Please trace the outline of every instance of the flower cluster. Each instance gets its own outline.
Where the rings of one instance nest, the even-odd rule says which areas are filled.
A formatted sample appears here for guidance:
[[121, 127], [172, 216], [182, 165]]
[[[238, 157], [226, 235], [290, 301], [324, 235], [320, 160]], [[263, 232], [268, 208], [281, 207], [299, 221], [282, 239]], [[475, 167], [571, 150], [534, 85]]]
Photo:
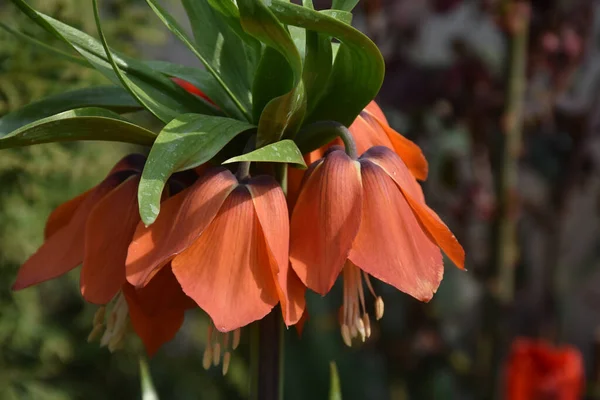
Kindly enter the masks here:
[[325, 296], [339, 276], [343, 277], [344, 295], [340, 316], [342, 338], [348, 346], [356, 336], [364, 340], [370, 336], [371, 324], [367, 310], [364, 287], [373, 295], [377, 320], [383, 316], [384, 302], [375, 294], [370, 275], [422, 301], [429, 301], [440, 284], [443, 273], [442, 250], [461, 269], [464, 265], [464, 252], [453, 235], [426, 203], [417, 179], [424, 180], [427, 175], [427, 163], [419, 147], [390, 128], [380, 108], [373, 101], [359, 116], [349, 130], [356, 147], [356, 154], [348, 154], [335, 142], [306, 155], [310, 165], [306, 172], [290, 168], [288, 197], [274, 177], [264, 174], [233, 173], [227, 168], [204, 165], [192, 171], [173, 175], [164, 191], [160, 214], [152, 225], [146, 227], [138, 215], [137, 189], [145, 157], [133, 154], [120, 161], [98, 186], [58, 207], [48, 219], [44, 244], [20, 269], [13, 289], [21, 289], [61, 275], [81, 264], [81, 293], [86, 300], [102, 306], [95, 317], [91, 338], [102, 335], [101, 342], [112, 350], [121, 346], [129, 321], [150, 355], [179, 331], [186, 310], [198, 306], [212, 319], [204, 365], [218, 364], [222, 354], [224, 373], [229, 363], [230, 352], [239, 342], [239, 329], [267, 315], [279, 303], [286, 326], [297, 325], [305, 312], [306, 287]]

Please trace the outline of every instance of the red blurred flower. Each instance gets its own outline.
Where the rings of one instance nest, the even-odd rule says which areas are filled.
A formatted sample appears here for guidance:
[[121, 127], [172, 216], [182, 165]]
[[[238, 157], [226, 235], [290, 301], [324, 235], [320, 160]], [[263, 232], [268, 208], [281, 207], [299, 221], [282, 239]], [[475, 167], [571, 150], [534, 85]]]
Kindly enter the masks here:
[[197, 96], [201, 97], [212, 104], [214, 104], [214, 102], [203, 92], [198, 88], [192, 84], [182, 79], [178, 78], [171, 78], [173, 81], [188, 92]]
[[561, 400], [577, 400], [582, 398], [584, 391], [584, 370], [582, 356], [576, 348], [569, 346], [555, 347], [544, 341], [520, 338], [514, 341], [506, 366], [506, 377], [505, 400], [544, 400], [548, 399]]

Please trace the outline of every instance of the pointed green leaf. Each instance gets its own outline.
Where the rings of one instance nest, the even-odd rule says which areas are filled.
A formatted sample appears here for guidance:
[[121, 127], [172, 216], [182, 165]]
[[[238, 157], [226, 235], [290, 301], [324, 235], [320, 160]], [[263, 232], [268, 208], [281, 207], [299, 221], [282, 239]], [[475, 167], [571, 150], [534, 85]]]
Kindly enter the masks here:
[[304, 62], [303, 79], [305, 87], [307, 100], [307, 113], [310, 114], [314, 109], [325, 91], [332, 70], [333, 58], [331, 39], [329, 36], [312, 31], [307, 30], [305, 33], [306, 37], [306, 53]]
[[[214, 68], [214, 64], [205, 57], [206, 53], [197, 48], [176, 20], [158, 4], [157, 0], [145, 0], [148, 4], [169, 30], [187, 46], [190, 51], [192, 51], [205, 67], [214, 77], [222, 89], [218, 94], [217, 98], [212, 99], [221, 107], [226, 106], [232, 102], [238, 109], [229, 110], [225, 110], [230, 116], [238, 118], [241, 117], [250, 120], [250, 114], [248, 110], [248, 106], [243, 104], [240, 100], [227, 84], [223, 80], [219, 70]], [[247, 78], [242, 70], [241, 81], [234, 81], [238, 85], [235, 89], [246, 101], [249, 104], [248, 92], [249, 86], [244, 87], [244, 79]], [[212, 12], [210, 6], [206, 3], [206, 12]], [[207, 34], [211, 32], [206, 25], [202, 27], [207, 30]], [[197, 0], [198, 6], [205, 0]], [[229, 102], [224, 100], [223, 97], [228, 97]], [[228, 62], [235, 62], [232, 60], [225, 60]], [[215, 41], [219, 39], [215, 36]], [[237, 54], [238, 58], [241, 55]]]
[[142, 108], [124, 89], [114, 86], [106, 86], [102, 87], [97, 87], [81, 89], [55, 95], [33, 103], [7, 114], [0, 118], [0, 137], [37, 120], [65, 111], [85, 107], [99, 107], [119, 113], [125, 113], [139, 110]]
[[141, 104], [158, 118], [166, 123], [177, 117], [181, 113], [177, 106], [174, 107], [167, 102], [162, 102], [149, 91], [132, 80], [124, 73], [121, 70], [115, 61], [102, 30], [98, 8], [97, 0], [92, 0], [95, 21], [99, 37], [109, 62], [114, 72], [117, 76], [123, 87], [127, 89], [131, 94]]
[[192, 27], [196, 46], [200, 53], [204, 55], [213, 68], [220, 73], [224, 81], [233, 91], [247, 110], [251, 110], [251, 92], [252, 82], [260, 56], [261, 50], [260, 42], [245, 32], [241, 25], [239, 12], [232, 0], [182, 0]]
[[302, 154], [294, 142], [291, 140], [286, 139], [275, 143], [270, 144], [248, 153], [228, 159], [222, 164], [226, 164], [236, 162], [267, 162], [280, 163], [295, 164], [296, 167], [307, 168], [302, 155]]
[[[284, 135], [292, 136], [300, 126], [306, 109], [306, 101], [304, 88], [301, 83], [302, 63], [300, 54], [294, 42], [286, 29], [261, 0], [247, 0], [238, 3], [241, 19], [241, 23], [244, 30], [268, 46], [256, 76], [257, 83], [253, 84], [253, 99], [260, 99], [255, 104], [253, 115], [260, 115], [257, 136], [257, 145], [260, 146], [277, 141]], [[276, 59], [273, 50], [278, 52], [287, 62], [293, 78], [291, 88], [289, 82], [289, 73], [281, 70], [281, 61], [270, 65], [267, 61]], [[260, 83], [272, 78], [272, 83], [269, 87]], [[269, 96], [288, 91], [283, 94], [268, 100]], [[261, 111], [260, 106], [265, 106]]]
[[353, 9], [357, 4], [359, 0], [333, 0], [332, 5], [332, 9], [341, 10], [349, 12], [353, 10]]
[[138, 197], [141, 218], [147, 226], [152, 224], [160, 212], [160, 201], [163, 189], [169, 177], [175, 172], [196, 167], [210, 160], [229, 142], [237, 135], [255, 127], [246, 122], [223, 117], [209, 116], [198, 114], [186, 114], [178, 117], [165, 126], [156, 139], [146, 162], [139, 186]]
[[312, 122], [322, 120], [333, 120], [349, 126], [360, 112], [377, 94], [383, 81], [385, 65], [382, 55], [376, 45], [367, 37], [359, 31], [339, 20], [320, 12], [282, 1], [273, 0], [270, 8], [280, 21], [286, 24], [303, 27], [309, 30], [329, 35], [343, 42], [337, 53], [329, 82], [323, 95], [311, 114], [305, 122]]
[[336, 364], [333, 360], [330, 363], [330, 383], [329, 400], [342, 400], [341, 388], [339, 376]]
[[95, 107], [89, 107], [66, 111], [34, 122], [24, 126], [0, 138], [0, 149], [27, 146], [42, 143], [87, 140], [110, 141], [124, 142], [145, 145], [151, 145], [156, 137], [154, 133], [144, 128], [127, 121], [118, 114], [111, 111]]
[[[141, 91], [145, 92], [152, 102], [164, 105], [174, 116], [180, 113], [199, 112], [210, 114], [219, 114], [218, 110], [207, 102], [190, 94], [162, 74], [157, 74], [141, 62], [136, 60], [113, 52], [112, 57], [114, 62], [119, 66], [122, 75], [126, 76]], [[115, 73], [103, 46], [99, 41], [87, 34], [72, 27], [34, 10], [24, 0], [10, 0], [16, 5], [30, 18], [49, 33], [55, 36], [72, 47], [87, 60], [90, 64], [114, 83], [118, 85], [122, 85], [121, 81]]]

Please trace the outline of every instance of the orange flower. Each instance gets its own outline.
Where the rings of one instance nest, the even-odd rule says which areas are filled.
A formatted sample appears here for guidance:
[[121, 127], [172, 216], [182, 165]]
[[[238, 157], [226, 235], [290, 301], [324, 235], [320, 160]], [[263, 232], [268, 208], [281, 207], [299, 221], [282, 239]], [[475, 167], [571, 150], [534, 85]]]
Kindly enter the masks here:
[[584, 391], [584, 371], [583, 362], [580, 352], [572, 346], [554, 347], [546, 342], [527, 339], [517, 339], [513, 344], [507, 364], [506, 375], [506, 386], [505, 399], [510, 400], [538, 400], [551, 398], [558, 400], [576, 400], [582, 398]]
[[130, 247], [127, 259], [127, 280], [136, 287], [144, 287], [163, 265], [171, 261], [174, 274], [186, 294], [208, 313], [219, 331], [224, 332], [235, 330], [263, 317], [280, 301], [285, 321], [290, 326], [300, 319], [304, 306], [304, 288], [289, 266], [289, 218], [284, 193], [275, 180], [268, 176], [259, 176], [239, 181], [229, 170], [220, 167], [208, 170], [194, 185], [166, 201], [156, 222], [148, 227], [139, 224]]
[[171, 78], [173, 82], [174, 82], [185, 90], [190, 93], [198, 96], [211, 103], [211, 105], [215, 103], [203, 92], [198, 88], [192, 84], [182, 79], [178, 78]]
[[[357, 160], [353, 160], [339, 148], [331, 148], [323, 159], [316, 162], [309, 168], [291, 218], [290, 260], [293, 268], [306, 286], [323, 295], [329, 291], [342, 270], [344, 281], [344, 301], [342, 311], [342, 333], [347, 344], [355, 335], [368, 336], [368, 316], [365, 309], [363, 278], [371, 292], [375, 295], [369, 280], [371, 275], [422, 301], [429, 301], [440, 284], [443, 273], [442, 249], [459, 268], [464, 268], [464, 251], [456, 239], [435, 213], [426, 205], [419, 185], [401, 158], [389, 148], [378, 146], [368, 150]], [[376, 315], [379, 319], [383, 313], [383, 300], [376, 298]]]
[[[183, 321], [183, 313], [190, 305], [183, 300], [174, 303], [185, 306], [173, 308], [172, 303], [161, 305], [151, 305], [145, 300], [153, 297], [135, 289], [126, 283], [125, 261], [129, 244], [140, 220], [137, 203], [137, 189], [145, 157], [133, 154], [122, 159], [99, 185], [60, 206], [50, 215], [46, 226], [44, 243], [20, 268], [13, 289], [19, 290], [58, 277], [82, 264], [80, 283], [82, 295], [89, 302], [102, 305], [109, 304], [111, 310], [102, 341], [112, 350], [122, 342], [127, 325], [127, 315], [131, 316], [134, 328], [145, 344], [149, 354], [153, 354], [160, 345], [174, 336]], [[185, 297], [178, 287], [179, 297], [175, 295], [177, 288], [172, 285], [172, 275], [167, 268], [146, 291], [152, 293], [163, 287], [168, 287], [174, 299]], [[95, 319], [95, 326], [91, 336], [96, 336], [105, 328], [103, 316], [105, 312], [104, 306]]]
[[[390, 127], [382, 111], [375, 101], [371, 101], [355, 120], [349, 130], [356, 144], [358, 155], [362, 154], [370, 148], [376, 146], [384, 146], [395, 151], [406, 165], [415, 178], [419, 180], [426, 180], [428, 173], [428, 164], [420, 148], [413, 142], [403, 136]], [[293, 208], [299, 192], [304, 174], [303, 170], [289, 168], [288, 189], [289, 208]], [[339, 138], [327, 145], [310, 153], [305, 155], [305, 162], [309, 165], [315, 161], [322, 158], [326, 150], [332, 146], [343, 144]]]

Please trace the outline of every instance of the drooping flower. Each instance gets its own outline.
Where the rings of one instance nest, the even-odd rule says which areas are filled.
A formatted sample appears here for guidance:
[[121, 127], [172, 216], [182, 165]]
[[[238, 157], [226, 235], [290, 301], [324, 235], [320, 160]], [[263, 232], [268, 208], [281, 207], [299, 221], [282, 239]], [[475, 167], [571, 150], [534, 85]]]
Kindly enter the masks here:
[[370, 330], [365, 304], [363, 280], [376, 299], [376, 317], [380, 318], [383, 313], [383, 300], [376, 296], [369, 279], [371, 275], [422, 301], [429, 301], [438, 288], [443, 275], [443, 261], [440, 249], [460, 268], [464, 268], [464, 251], [456, 239], [435, 213], [426, 205], [422, 191], [408, 167], [399, 156], [387, 147], [377, 146], [366, 151], [358, 160], [354, 160], [339, 148], [330, 148], [324, 158], [314, 163], [308, 171], [292, 214], [290, 233], [290, 258], [292, 266], [304, 284], [309, 288], [323, 295], [329, 292], [341, 272], [344, 280], [344, 300], [341, 312], [342, 332], [345, 341], [348, 345], [351, 338], [360, 334], [364, 340]]
[[136, 287], [143, 287], [166, 263], [171, 262], [174, 274], [186, 294], [208, 313], [217, 329], [222, 332], [234, 331], [265, 316], [280, 302], [285, 323], [291, 326], [300, 319], [304, 306], [304, 288], [289, 266], [289, 220], [285, 197], [280, 185], [270, 176], [258, 176], [239, 180], [229, 170], [221, 167], [208, 170], [194, 185], [164, 202], [161, 212], [155, 223], [148, 227], [139, 224], [127, 256], [127, 280]]
[[[172, 284], [174, 280], [169, 267], [143, 290], [136, 290], [126, 282], [125, 261], [129, 244], [140, 220], [137, 203], [137, 189], [145, 157], [135, 154], [123, 158], [100, 184], [79, 196], [61, 205], [49, 216], [46, 226], [44, 244], [20, 267], [13, 289], [19, 290], [58, 277], [81, 265], [80, 285], [82, 296], [91, 303], [102, 305], [95, 318], [91, 338], [98, 337], [103, 331], [102, 344], [114, 350], [122, 343], [130, 320], [136, 332], [144, 343], [149, 354], [153, 354], [161, 344], [173, 337], [183, 322], [183, 313], [190, 305], [180, 288]], [[161, 304], [150, 301], [158, 290], [167, 292], [172, 301]]]
[[571, 346], [554, 347], [547, 342], [522, 338], [518, 338], [513, 343], [506, 367], [506, 382], [504, 399], [510, 400], [540, 400], [544, 399], [571, 400], [581, 399], [583, 395], [585, 379], [583, 362], [581, 354], [578, 350]]

